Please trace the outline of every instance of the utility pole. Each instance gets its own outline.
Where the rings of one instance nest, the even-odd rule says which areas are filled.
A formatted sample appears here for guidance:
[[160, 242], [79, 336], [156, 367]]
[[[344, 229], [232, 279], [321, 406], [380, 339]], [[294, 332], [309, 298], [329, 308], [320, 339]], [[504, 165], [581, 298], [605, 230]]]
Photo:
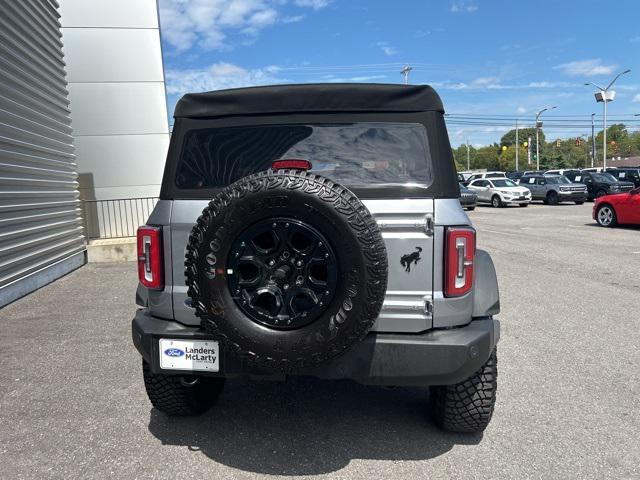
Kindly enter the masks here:
[[591, 113], [591, 121], [592, 143], [591, 162], [591, 166], [593, 169], [596, 155], [596, 148], [595, 129], [595, 125], [594, 121], [595, 113]]
[[609, 94], [609, 90], [619, 77], [630, 72], [632, 70], [628, 69], [618, 74], [605, 88], [599, 86], [592, 82], [585, 83], [586, 86], [592, 85], [600, 91], [595, 94], [596, 101], [603, 103], [604, 116], [603, 117], [603, 169], [606, 169], [606, 158], [607, 146], [606, 142], [607, 130], [607, 103], [614, 100], [615, 94], [613, 91]]
[[404, 81], [405, 86], [406, 85], [410, 82], [408, 80], [409, 78], [409, 74], [411, 70], [412, 72], [412, 68], [411, 66], [407, 64], [402, 68], [400, 72], [403, 77]]
[[470, 153], [468, 137], [467, 137], [466, 141], [467, 157], [467, 171], [471, 170], [470, 169]]
[[515, 159], [515, 170], [518, 171], [519, 169], [519, 132], [518, 119], [516, 119], [516, 138], [515, 142], [516, 146]]
[[542, 124], [539, 120], [540, 115], [545, 111], [557, 108], [557, 106], [552, 106], [554, 107], [547, 107], [540, 110], [536, 115], [536, 166], [536, 170], [539, 170], [540, 157], [539, 156], [539, 129], [542, 125]]

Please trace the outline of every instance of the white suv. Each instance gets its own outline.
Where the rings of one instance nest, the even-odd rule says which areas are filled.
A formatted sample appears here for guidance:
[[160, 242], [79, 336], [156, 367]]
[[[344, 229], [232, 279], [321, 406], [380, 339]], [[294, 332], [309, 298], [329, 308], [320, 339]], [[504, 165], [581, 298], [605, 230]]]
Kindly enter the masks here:
[[525, 187], [516, 185], [513, 181], [507, 178], [490, 178], [486, 179], [478, 179], [471, 182], [467, 187], [478, 195], [478, 203], [488, 203], [495, 207], [501, 207], [511, 203], [517, 204], [522, 207], [527, 207], [531, 200], [531, 191]]

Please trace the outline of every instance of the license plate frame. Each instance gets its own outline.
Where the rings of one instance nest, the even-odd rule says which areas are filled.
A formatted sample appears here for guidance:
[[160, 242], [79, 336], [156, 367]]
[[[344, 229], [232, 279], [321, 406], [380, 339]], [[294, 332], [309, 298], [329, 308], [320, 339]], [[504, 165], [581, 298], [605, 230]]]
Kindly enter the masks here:
[[216, 340], [199, 340], [168, 338], [158, 338], [158, 354], [159, 366], [161, 370], [172, 370], [215, 373], [220, 372], [220, 342]]

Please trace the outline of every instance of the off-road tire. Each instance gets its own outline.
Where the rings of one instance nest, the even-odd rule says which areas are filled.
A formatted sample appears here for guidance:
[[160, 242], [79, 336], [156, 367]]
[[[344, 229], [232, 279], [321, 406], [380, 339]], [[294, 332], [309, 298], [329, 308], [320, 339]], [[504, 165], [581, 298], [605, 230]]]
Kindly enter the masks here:
[[202, 414], [214, 405], [222, 391], [225, 382], [224, 378], [169, 375], [152, 373], [149, 364], [143, 360], [143, 375], [145, 387], [149, 400], [156, 409], [170, 416], [192, 416]]
[[[249, 368], [261, 371], [291, 373], [326, 363], [366, 336], [380, 313], [387, 286], [388, 266], [385, 245], [375, 219], [361, 201], [348, 189], [328, 179], [309, 172], [296, 170], [270, 170], [242, 178], [217, 194], [203, 211], [192, 231], [188, 240], [185, 263], [188, 294], [204, 329], [220, 340], [226, 353], [241, 359]], [[232, 243], [252, 224], [274, 218], [287, 218], [308, 223], [322, 234], [332, 246], [339, 268], [336, 292], [323, 312], [309, 324], [294, 329], [280, 330], [260, 325], [246, 316], [233, 298], [225, 274]]]
[[547, 203], [554, 206], [559, 204], [559, 198], [558, 194], [555, 191], [551, 191], [547, 194], [546, 198], [547, 200], [546, 204]]
[[500, 208], [504, 206], [504, 204], [501, 199], [499, 195], [494, 195], [491, 200], [491, 203], [492, 207], [496, 208]]
[[497, 383], [497, 356], [495, 348], [486, 363], [471, 377], [457, 384], [431, 387], [430, 408], [432, 418], [439, 427], [446, 431], [471, 433], [484, 431], [492, 418], [496, 399]]

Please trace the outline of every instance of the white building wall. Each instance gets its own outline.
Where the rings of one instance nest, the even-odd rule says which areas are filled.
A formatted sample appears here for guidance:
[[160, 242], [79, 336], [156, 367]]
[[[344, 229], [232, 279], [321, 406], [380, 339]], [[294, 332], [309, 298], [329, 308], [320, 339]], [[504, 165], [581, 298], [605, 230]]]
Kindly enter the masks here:
[[158, 196], [169, 139], [161, 45], [156, 0], [61, 0], [60, 9], [74, 140], [78, 165], [81, 199], [98, 200]]

